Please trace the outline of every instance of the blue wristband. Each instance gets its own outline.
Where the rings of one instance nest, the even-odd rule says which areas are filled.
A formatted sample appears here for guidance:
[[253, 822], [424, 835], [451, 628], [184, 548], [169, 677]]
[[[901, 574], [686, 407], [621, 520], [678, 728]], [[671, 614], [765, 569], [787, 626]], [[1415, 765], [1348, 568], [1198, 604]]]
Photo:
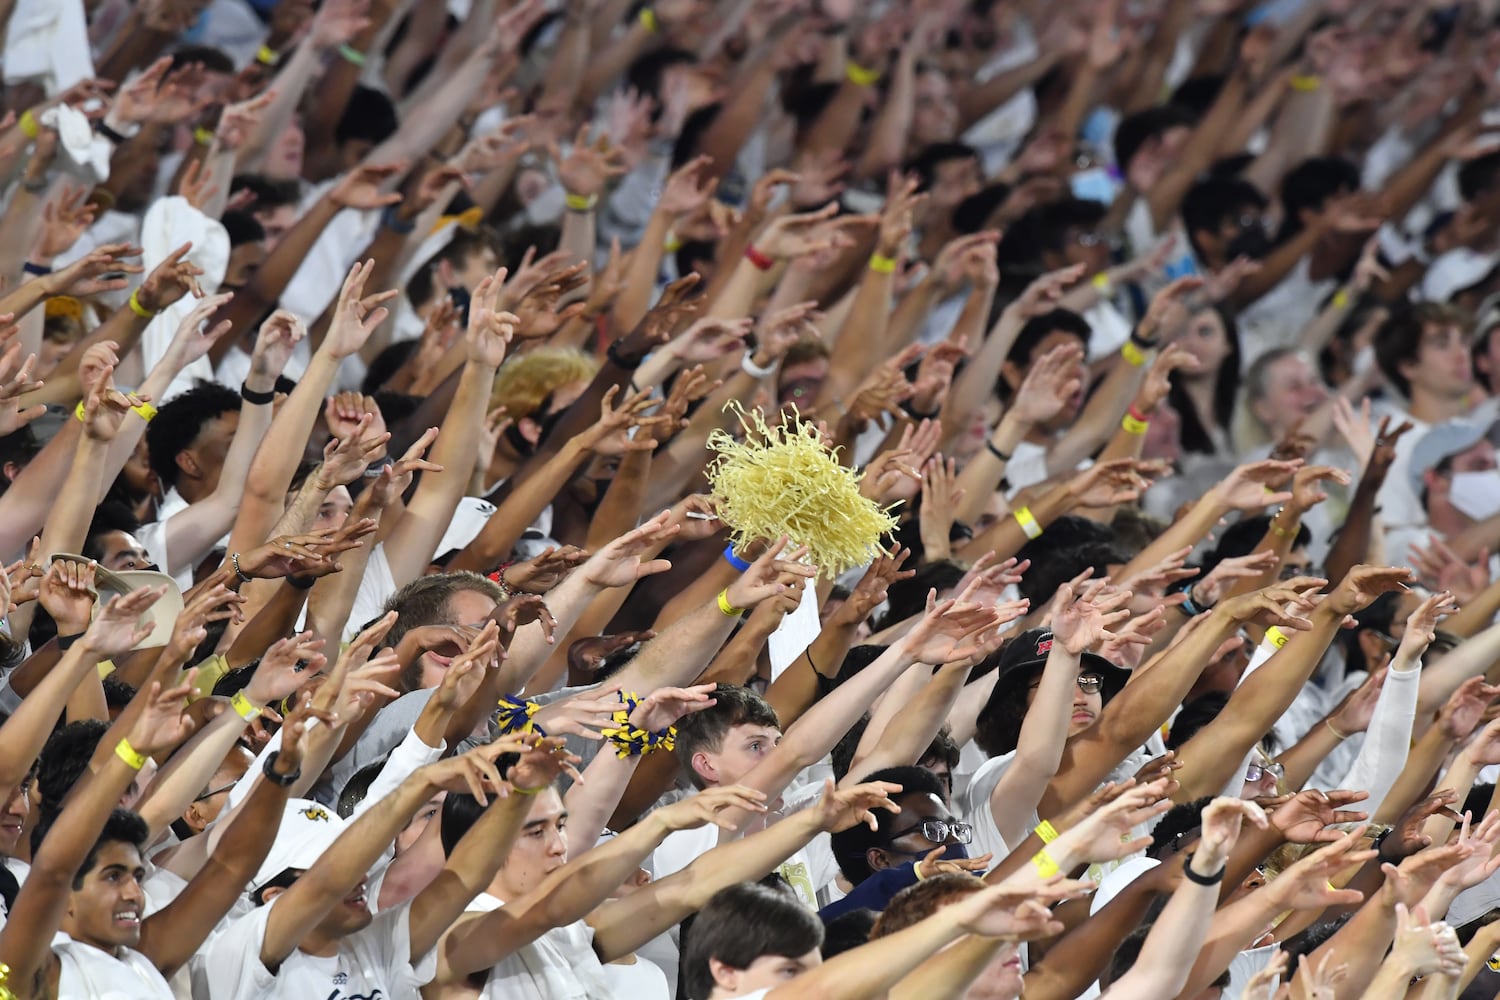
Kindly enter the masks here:
[[735, 553], [732, 544], [726, 546], [723, 554], [726, 561], [733, 567], [742, 572], [750, 569], [751, 563], [738, 557]]

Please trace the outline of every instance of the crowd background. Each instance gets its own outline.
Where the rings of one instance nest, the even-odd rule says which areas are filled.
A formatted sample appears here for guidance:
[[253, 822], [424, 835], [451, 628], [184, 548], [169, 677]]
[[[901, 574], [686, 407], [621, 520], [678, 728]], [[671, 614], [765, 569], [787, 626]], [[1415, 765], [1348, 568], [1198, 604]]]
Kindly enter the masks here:
[[2, 0], [4, 117], [0, 122], [0, 612], [0, 994], [16, 997], [643, 1000], [930, 998], [1444, 998], [1500, 996], [1500, 146], [1500, 4], [1492, 0], [446, 0]]

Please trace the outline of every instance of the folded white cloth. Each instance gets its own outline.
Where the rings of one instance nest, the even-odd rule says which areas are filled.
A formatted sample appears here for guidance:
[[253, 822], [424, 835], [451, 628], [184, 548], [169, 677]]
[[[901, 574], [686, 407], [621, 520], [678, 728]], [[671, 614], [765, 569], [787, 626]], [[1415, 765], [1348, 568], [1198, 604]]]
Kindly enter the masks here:
[[8, 24], [4, 55], [4, 79], [6, 83], [35, 82], [43, 86], [48, 96], [53, 96], [94, 75], [83, 0], [17, 0]]
[[[141, 235], [144, 273], [148, 274], [186, 241], [193, 244], [186, 258], [204, 271], [198, 281], [206, 295], [214, 294], [224, 279], [230, 251], [228, 233], [220, 222], [205, 215], [180, 196], [172, 196], [155, 201], [144, 218]], [[141, 343], [144, 364], [147, 372], [160, 361], [182, 321], [198, 302], [190, 293], [159, 314], [148, 326]], [[215, 375], [206, 356], [194, 362], [181, 372], [163, 396], [163, 401], [191, 387], [196, 379], [212, 380]]]
[[57, 130], [59, 137], [59, 143], [64, 155], [59, 164], [65, 171], [91, 187], [108, 179], [112, 147], [104, 138], [95, 135], [87, 116], [82, 112], [68, 105], [61, 104], [44, 110], [39, 117], [39, 124]]

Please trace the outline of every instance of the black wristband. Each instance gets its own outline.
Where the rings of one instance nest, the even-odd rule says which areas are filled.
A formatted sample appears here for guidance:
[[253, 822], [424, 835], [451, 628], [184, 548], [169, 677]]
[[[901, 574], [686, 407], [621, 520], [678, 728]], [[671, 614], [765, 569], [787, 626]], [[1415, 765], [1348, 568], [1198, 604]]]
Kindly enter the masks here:
[[1132, 328], [1129, 338], [1130, 342], [1143, 350], [1154, 350], [1159, 346], [1156, 340], [1147, 339], [1141, 336], [1138, 331], [1138, 327]]
[[118, 146], [127, 142], [128, 138], [115, 130], [101, 120], [96, 125], [96, 131], [103, 137], [113, 144]]
[[1200, 875], [1192, 870], [1192, 863], [1195, 853], [1188, 853], [1184, 862], [1184, 876], [1190, 881], [1198, 885], [1207, 886], [1214, 886], [1220, 884], [1224, 878], [1227, 866], [1222, 866], [1216, 874], [1209, 876]]
[[275, 394], [274, 390], [264, 391], [258, 391], [250, 389], [247, 384], [241, 384], [240, 395], [243, 400], [253, 405], [265, 405], [274, 402]]
[[36, 264], [28, 261], [23, 264], [23, 273], [38, 276], [46, 276], [53, 273], [53, 268], [49, 266]]
[[318, 577], [287, 576], [285, 579], [286, 583], [295, 589], [304, 591], [309, 590], [316, 584]]
[[297, 782], [301, 776], [301, 767], [290, 774], [284, 775], [277, 773], [273, 768], [279, 757], [279, 751], [272, 751], [266, 758], [263, 765], [263, 773], [268, 780], [281, 787], [289, 787]]
[[1376, 851], [1377, 861], [1384, 861], [1394, 863], [1398, 862], [1402, 859], [1388, 856], [1383, 854], [1383, 845], [1393, 831], [1395, 827], [1387, 827], [1373, 838], [1368, 848]]
[[65, 651], [69, 649], [84, 636], [84, 632], [65, 636], [59, 635], [57, 639], [59, 649]]
[[1008, 463], [1012, 460], [1012, 456], [1005, 454], [986, 438], [985, 448], [997, 459], [1004, 463]]
[[634, 371], [638, 369], [644, 359], [640, 358], [629, 360], [622, 358], [618, 352], [619, 341], [614, 341], [608, 347], [606, 353], [609, 362], [619, 368], [629, 371]]

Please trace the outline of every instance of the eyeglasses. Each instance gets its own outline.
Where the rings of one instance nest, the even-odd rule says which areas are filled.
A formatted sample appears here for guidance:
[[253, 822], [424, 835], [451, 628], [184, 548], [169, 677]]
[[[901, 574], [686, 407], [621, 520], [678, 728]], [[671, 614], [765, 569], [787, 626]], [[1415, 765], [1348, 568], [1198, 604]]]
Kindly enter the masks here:
[[202, 802], [219, 794], [231, 791], [234, 787], [236, 783], [231, 783], [205, 792], [193, 800], [193, 803]]
[[1268, 775], [1276, 781], [1280, 781], [1285, 776], [1285, 769], [1283, 764], [1276, 762], [1268, 762], [1264, 763], [1252, 763], [1247, 766], [1244, 780], [1251, 783], [1259, 782], [1263, 777]]
[[[1079, 689], [1087, 694], [1096, 694], [1102, 690], [1103, 679], [1102, 675], [1095, 673], [1086, 673], [1078, 675], [1076, 682]], [[1030, 690], [1036, 690], [1042, 681], [1038, 678], [1029, 685]]]
[[892, 834], [886, 838], [887, 842], [894, 841], [913, 833], [920, 833], [927, 839], [935, 843], [948, 843], [950, 839], [954, 843], [968, 845], [972, 840], [972, 826], [966, 823], [936, 819], [928, 819], [914, 826]]

